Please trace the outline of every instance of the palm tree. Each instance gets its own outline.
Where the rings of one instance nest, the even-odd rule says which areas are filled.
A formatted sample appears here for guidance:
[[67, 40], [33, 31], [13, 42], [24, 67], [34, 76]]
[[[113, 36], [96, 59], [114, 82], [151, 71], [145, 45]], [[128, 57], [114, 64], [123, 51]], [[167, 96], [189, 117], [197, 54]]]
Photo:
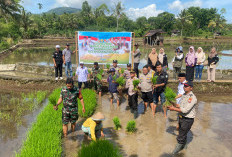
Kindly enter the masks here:
[[43, 7], [43, 4], [39, 3], [37, 3], [39, 9], [40, 11]]
[[182, 38], [184, 26], [187, 24], [192, 24], [193, 16], [193, 15], [188, 12], [186, 11], [188, 10], [183, 9], [185, 10], [182, 10], [180, 14], [178, 16], [178, 21], [180, 22], [181, 26], [181, 36]]
[[118, 24], [120, 16], [121, 16], [124, 9], [122, 6], [122, 3], [120, 2], [119, 1], [115, 7], [114, 13], [117, 19], [117, 24], [116, 33], [118, 30]]
[[8, 22], [8, 20], [11, 16], [11, 18], [16, 19], [16, 16], [17, 18], [20, 11], [20, 7], [21, 8], [23, 7], [19, 4], [20, 3], [14, 0], [0, 0], [0, 17], [2, 16], [5, 20], [7, 24]]
[[31, 13], [30, 12], [26, 12], [24, 9], [23, 7], [21, 17], [21, 21], [22, 27], [23, 27], [25, 32], [27, 32], [29, 26], [32, 24], [32, 20], [30, 20]]

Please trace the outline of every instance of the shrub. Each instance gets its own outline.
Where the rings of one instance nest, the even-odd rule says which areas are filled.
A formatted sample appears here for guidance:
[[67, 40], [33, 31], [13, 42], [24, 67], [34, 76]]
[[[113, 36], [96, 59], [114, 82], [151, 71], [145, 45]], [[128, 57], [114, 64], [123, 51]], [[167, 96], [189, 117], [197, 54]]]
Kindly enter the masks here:
[[96, 140], [98, 141], [93, 141], [88, 145], [82, 145], [82, 147], [78, 152], [78, 157], [122, 157], [122, 156], [119, 151], [118, 147], [116, 147], [111, 143], [107, 140]]
[[165, 105], [165, 106], [169, 106], [172, 104], [168, 101], [175, 101], [176, 95], [176, 94], [170, 87], [166, 87], [165, 91], [164, 92], [166, 100]]
[[94, 112], [97, 105], [96, 94], [94, 90], [90, 89], [84, 89], [82, 90], [81, 91], [81, 92], [83, 96], [85, 107], [85, 113], [82, 112], [82, 106], [80, 101], [78, 98], [78, 110], [79, 116], [86, 118], [90, 117]]
[[126, 128], [127, 132], [132, 133], [136, 131], [136, 122], [133, 120], [132, 120], [127, 123], [127, 127]]
[[157, 81], [158, 76], [155, 76], [151, 78], [153, 85], [155, 85]]
[[119, 118], [117, 116], [113, 118], [113, 122], [115, 126], [115, 130], [119, 130], [121, 128], [121, 124]]

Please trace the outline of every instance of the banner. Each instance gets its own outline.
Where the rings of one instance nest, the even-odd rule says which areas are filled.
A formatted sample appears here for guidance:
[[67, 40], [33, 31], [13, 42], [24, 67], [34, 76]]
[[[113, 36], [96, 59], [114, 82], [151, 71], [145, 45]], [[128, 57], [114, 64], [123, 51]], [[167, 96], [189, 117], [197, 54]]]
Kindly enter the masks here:
[[91, 64], [95, 62], [102, 64], [110, 63], [111, 64], [113, 60], [118, 60], [118, 64], [126, 64], [131, 63], [131, 39], [132, 33], [130, 32], [85, 32], [79, 31], [78, 34], [78, 42], [79, 58], [79, 62], [83, 62], [86, 64]]

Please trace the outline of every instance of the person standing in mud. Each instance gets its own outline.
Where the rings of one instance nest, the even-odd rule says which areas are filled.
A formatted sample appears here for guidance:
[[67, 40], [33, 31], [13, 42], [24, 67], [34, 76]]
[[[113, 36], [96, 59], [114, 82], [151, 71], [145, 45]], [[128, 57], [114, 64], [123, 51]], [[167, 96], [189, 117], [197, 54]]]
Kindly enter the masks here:
[[176, 154], [184, 148], [187, 142], [187, 135], [191, 128], [193, 124], [196, 113], [195, 108], [196, 108], [197, 100], [196, 96], [194, 95], [192, 91], [193, 87], [193, 83], [189, 81], [185, 83], [184, 84], [184, 89], [185, 93], [183, 94], [179, 104], [178, 104], [171, 102], [173, 104], [167, 108], [171, 111], [175, 111], [179, 113], [179, 134], [177, 138], [177, 141], [178, 143], [172, 153], [174, 155]]
[[56, 45], [56, 49], [54, 53], [53, 54], [53, 59], [55, 70], [55, 79], [57, 82], [58, 78], [58, 74], [59, 72], [59, 77], [62, 81], [63, 77], [62, 79], [62, 74], [63, 58], [62, 51], [60, 50], [60, 46], [58, 45]]
[[77, 98], [79, 98], [82, 105], [82, 112], [85, 113], [85, 108], [84, 104], [83, 97], [78, 87], [74, 86], [74, 82], [72, 78], [67, 78], [66, 82], [66, 86], [61, 89], [61, 92], [60, 97], [57, 103], [53, 108], [56, 110], [58, 109], [58, 104], [59, 106], [62, 102], [63, 101], [62, 115], [63, 131], [64, 137], [67, 137], [68, 128], [68, 124], [70, 121], [71, 125], [71, 129], [73, 133], [75, 130], [76, 122], [78, 119], [78, 102]]
[[[99, 81], [99, 78], [97, 76], [100, 72], [101, 69], [99, 68], [98, 63], [98, 62], [94, 62], [94, 68], [93, 66], [91, 75], [93, 79], [93, 82], [96, 93], [97, 91], [99, 95], [99, 98], [101, 98], [102, 88], [102, 83], [100, 79]], [[103, 77], [103, 74], [102, 75]]]
[[75, 51], [72, 52], [70, 49], [70, 44], [68, 43], [67, 42], [66, 47], [63, 51], [62, 54], [63, 52], [63, 59], [65, 67], [65, 73], [67, 78], [70, 77], [74, 76], [73, 75], [72, 72], [72, 68], [71, 57], [73, 53], [74, 55]]
[[139, 49], [139, 44], [137, 43], [134, 45], [136, 50], [132, 53], [132, 54], [134, 58], [134, 71], [135, 71], [138, 78], [139, 78], [139, 69], [138, 68], [139, 66], [141, 53]]
[[116, 73], [114, 68], [111, 68], [109, 72], [110, 72], [110, 74], [108, 78], [107, 79], [107, 83], [108, 81], [109, 85], [108, 89], [110, 93], [110, 96], [111, 106], [113, 103], [114, 98], [117, 102], [117, 106], [119, 107], [120, 103], [118, 95], [118, 91], [117, 87], [118, 89], [118, 84], [116, 83], [116, 79], [119, 77]]

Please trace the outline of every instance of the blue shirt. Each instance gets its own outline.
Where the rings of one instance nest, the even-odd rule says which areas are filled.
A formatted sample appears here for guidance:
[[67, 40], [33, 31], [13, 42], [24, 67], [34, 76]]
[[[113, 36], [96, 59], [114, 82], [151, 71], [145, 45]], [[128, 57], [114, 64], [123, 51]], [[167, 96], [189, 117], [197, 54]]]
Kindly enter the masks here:
[[[110, 93], [117, 93], [118, 91], [117, 90], [118, 84], [116, 83], [111, 82], [113, 81], [113, 79], [112, 75], [108, 75], [110, 76], [108, 77], [107, 81], [109, 84], [109, 88], [108, 89]], [[118, 75], [114, 74], [116, 75], [116, 80], [118, 77]]]

